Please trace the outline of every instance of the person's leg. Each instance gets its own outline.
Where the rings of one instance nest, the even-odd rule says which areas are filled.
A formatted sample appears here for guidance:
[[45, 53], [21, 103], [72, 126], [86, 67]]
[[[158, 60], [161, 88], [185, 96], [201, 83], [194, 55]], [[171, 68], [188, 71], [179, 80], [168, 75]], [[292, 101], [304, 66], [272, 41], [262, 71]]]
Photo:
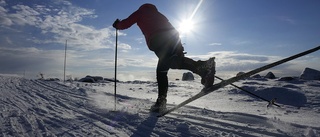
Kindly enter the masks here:
[[152, 48], [152, 49], [158, 58], [158, 62], [156, 72], [156, 78], [158, 85], [158, 97], [156, 103], [151, 107], [151, 111], [156, 112], [158, 112], [166, 108], [166, 100], [168, 89], [168, 79], [167, 75], [170, 67], [169, 60], [173, 52], [172, 39], [171, 41], [173, 33], [169, 32], [162, 32], [153, 37], [153, 38], [149, 43]]
[[166, 109], [166, 104], [167, 100], [166, 100], [168, 89], [168, 79], [167, 75], [169, 70], [168, 60], [166, 57], [166, 51], [164, 50], [158, 50], [160, 51], [156, 51], [155, 53], [158, 57], [159, 58], [156, 71], [156, 76], [158, 87], [158, 97], [155, 104], [152, 106], [151, 107], [151, 111], [154, 112], [160, 112]]
[[[214, 84], [215, 68], [215, 64], [214, 57], [213, 57], [206, 61], [194, 61], [194, 60], [184, 56], [184, 55], [179, 53], [177, 54], [176, 54], [171, 57], [169, 62], [171, 70], [172, 69], [184, 69], [189, 70], [198, 75], [201, 76], [201, 82], [205, 87], [209, 87]], [[179, 55], [181, 56], [178, 56]]]
[[195, 61], [192, 59], [188, 58], [184, 56], [184, 49], [181, 43], [180, 38], [178, 35], [174, 35], [171, 40], [172, 40], [172, 45], [174, 45], [172, 49], [173, 52], [170, 54], [170, 58], [168, 62], [170, 66], [169, 68], [176, 69], [184, 69], [189, 70], [201, 76], [201, 82], [205, 87], [209, 87], [213, 85], [214, 81], [215, 71], [215, 63], [214, 59], [216, 59], [213, 57], [206, 61]]
[[164, 60], [159, 59], [156, 72], [156, 77], [158, 84], [158, 98], [165, 98], [167, 97], [168, 85], [168, 78], [167, 76], [169, 68], [163, 61]]
[[205, 79], [203, 79], [207, 74], [208, 73], [207, 69], [199, 69], [207, 62], [205, 61], [194, 61], [194, 60], [187, 57], [182, 56], [174, 56], [176, 57], [172, 57], [170, 65], [171, 70], [172, 69], [182, 69], [191, 71], [196, 74], [202, 77], [201, 82], [203, 84], [205, 83]]

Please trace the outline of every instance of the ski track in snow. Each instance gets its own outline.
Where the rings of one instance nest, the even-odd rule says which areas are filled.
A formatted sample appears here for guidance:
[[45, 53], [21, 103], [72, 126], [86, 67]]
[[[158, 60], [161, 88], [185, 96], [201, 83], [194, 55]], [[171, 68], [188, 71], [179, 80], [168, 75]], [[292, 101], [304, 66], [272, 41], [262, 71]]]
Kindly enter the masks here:
[[[320, 82], [312, 82], [284, 83], [281, 88], [272, 86], [261, 89], [261, 86], [269, 86], [260, 81], [244, 81], [242, 86], [248, 89], [260, 90], [279, 90], [283, 92], [288, 92], [302, 90], [307, 94], [305, 106], [301, 106], [301, 109], [297, 110], [296, 106], [284, 105], [284, 108], [278, 110], [277, 118], [270, 112], [250, 113], [231, 111], [228, 112], [209, 109], [204, 106], [194, 106], [188, 105], [161, 118], [156, 118], [157, 114], [148, 112], [148, 108], [152, 105], [157, 94], [156, 89], [156, 84], [152, 82], [119, 83], [119, 93], [117, 96], [117, 110], [113, 111], [114, 100], [113, 91], [113, 83], [96, 83], [92, 84], [84, 83], [80, 83], [64, 84], [59, 82], [36, 80], [30, 80], [18, 77], [0, 75], [0, 91], [1, 95], [0, 100], [1, 116], [0, 120], [1, 136], [7, 137], [14, 136], [113, 136], [117, 136], [121, 137], [126, 136], [138, 137], [145, 136], [241, 136], [319, 136], [320, 132], [320, 127], [307, 122], [303, 123], [299, 123], [282, 119], [293, 116], [293, 119], [300, 116], [299, 113], [305, 111], [307, 116], [319, 117], [320, 97], [315, 89], [319, 89]], [[170, 86], [169, 96], [174, 96], [184, 99], [188, 98], [200, 90], [200, 86], [196, 85], [194, 86], [181, 82], [172, 82]], [[236, 94], [242, 93], [233, 99], [227, 100], [226, 103], [238, 99], [238, 103], [254, 103], [240, 91], [229, 87], [220, 90], [215, 93], [223, 95], [227, 94], [231, 97]], [[264, 110], [258, 106], [263, 103], [258, 102], [256, 106], [259, 110]], [[207, 96], [202, 99], [202, 101], [211, 98]], [[169, 104], [168, 107], [172, 107], [175, 104]], [[303, 97], [300, 94], [294, 97]], [[250, 98], [255, 102], [258, 100]], [[139, 99], [138, 96], [145, 96]], [[262, 91], [262, 95], [267, 94]]]

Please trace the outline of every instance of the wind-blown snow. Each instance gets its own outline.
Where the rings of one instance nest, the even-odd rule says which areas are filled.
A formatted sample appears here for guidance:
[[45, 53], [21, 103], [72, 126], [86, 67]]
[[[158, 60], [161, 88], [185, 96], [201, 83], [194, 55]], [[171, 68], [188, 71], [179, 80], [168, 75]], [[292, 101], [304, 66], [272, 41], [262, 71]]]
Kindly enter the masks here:
[[[1, 136], [90, 136], [131, 136], [135, 137], [146, 136], [244, 136], [300, 136], [315, 137], [320, 135], [320, 96], [319, 92], [320, 82], [318, 81], [296, 79], [289, 81], [272, 80], [263, 78], [242, 80], [235, 84], [264, 97], [268, 99], [277, 98], [277, 102], [283, 107], [279, 108], [275, 106], [267, 108], [268, 103], [250, 96], [246, 93], [232, 87], [228, 86], [201, 98], [161, 118], [157, 118], [155, 113], [151, 113], [147, 110], [154, 102], [157, 95], [157, 87], [155, 82], [146, 81], [118, 82], [117, 87], [116, 108], [114, 102], [114, 83], [84, 83], [78, 82], [68, 83], [38, 80], [31, 80], [16, 76], [0, 75], [0, 105], [1, 111], [0, 120]], [[194, 81], [175, 81], [170, 83], [168, 97], [168, 107], [171, 107], [198, 93], [202, 87], [199, 80]]]

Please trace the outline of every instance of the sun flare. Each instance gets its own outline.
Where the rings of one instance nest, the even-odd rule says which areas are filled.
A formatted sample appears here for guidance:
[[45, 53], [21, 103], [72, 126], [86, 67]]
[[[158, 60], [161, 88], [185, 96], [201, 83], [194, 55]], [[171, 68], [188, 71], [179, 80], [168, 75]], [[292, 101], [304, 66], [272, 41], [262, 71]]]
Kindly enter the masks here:
[[179, 32], [182, 33], [187, 33], [191, 31], [192, 31], [192, 30], [194, 27], [194, 23], [190, 20], [185, 20], [181, 22], [180, 25]]
[[191, 15], [187, 17], [189, 18], [188, 19], [182, 20], [179, 25], [180, 25], [179, 31], [182, 35], [185, 34], [190, 33], [194, 28], [194, 20], [193, 18], [196, 13], [201, 5], [203, 1], [204, 0], [199, 0], [199, 1], [194, 10], [193, 10]]

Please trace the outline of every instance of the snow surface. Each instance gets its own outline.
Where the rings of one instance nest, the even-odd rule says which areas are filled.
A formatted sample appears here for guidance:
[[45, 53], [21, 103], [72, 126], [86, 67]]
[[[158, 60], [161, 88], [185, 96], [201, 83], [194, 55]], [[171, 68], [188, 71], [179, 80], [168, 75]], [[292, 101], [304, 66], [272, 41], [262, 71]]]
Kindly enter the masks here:
[[[82, 83], [78, 82], [68, 83], [28, 79], [16, 76], [0, 75], [0, 105], [1, 111], [0, 120], [1, 136], [7, 137], [12, 136], [115, 136], [123, 137], [128, 136], [136, 137], [151, 136], [224, 136], [230, 137], [237, 136], [302, 136], [313, 137], [320, 136], [320, 81], [305, 80], [295, 79], [288, 81], [274, 79], [254, 78], [240, 81], [235, 84], [269, 99], [276, 98], [281, 108], [274, 106], [267, 108], [268, 103], [250, 96], [244, 92], [229, 86], [207, 95], [161, 118], [157, 118], [155, 113], [148, 112], [148, 108], [153, 104], [157, 95], [157, 83], [149, 81], [141, 81], [119, 82], [117, 86], [117, 104], [114, 103], [114, 83]], [[198, 79], [194, 81], [176, 81], [170, 82], [168, 97], [168, 107], [171, 107], [189, 98], [199, 92], [202, 87]]]

